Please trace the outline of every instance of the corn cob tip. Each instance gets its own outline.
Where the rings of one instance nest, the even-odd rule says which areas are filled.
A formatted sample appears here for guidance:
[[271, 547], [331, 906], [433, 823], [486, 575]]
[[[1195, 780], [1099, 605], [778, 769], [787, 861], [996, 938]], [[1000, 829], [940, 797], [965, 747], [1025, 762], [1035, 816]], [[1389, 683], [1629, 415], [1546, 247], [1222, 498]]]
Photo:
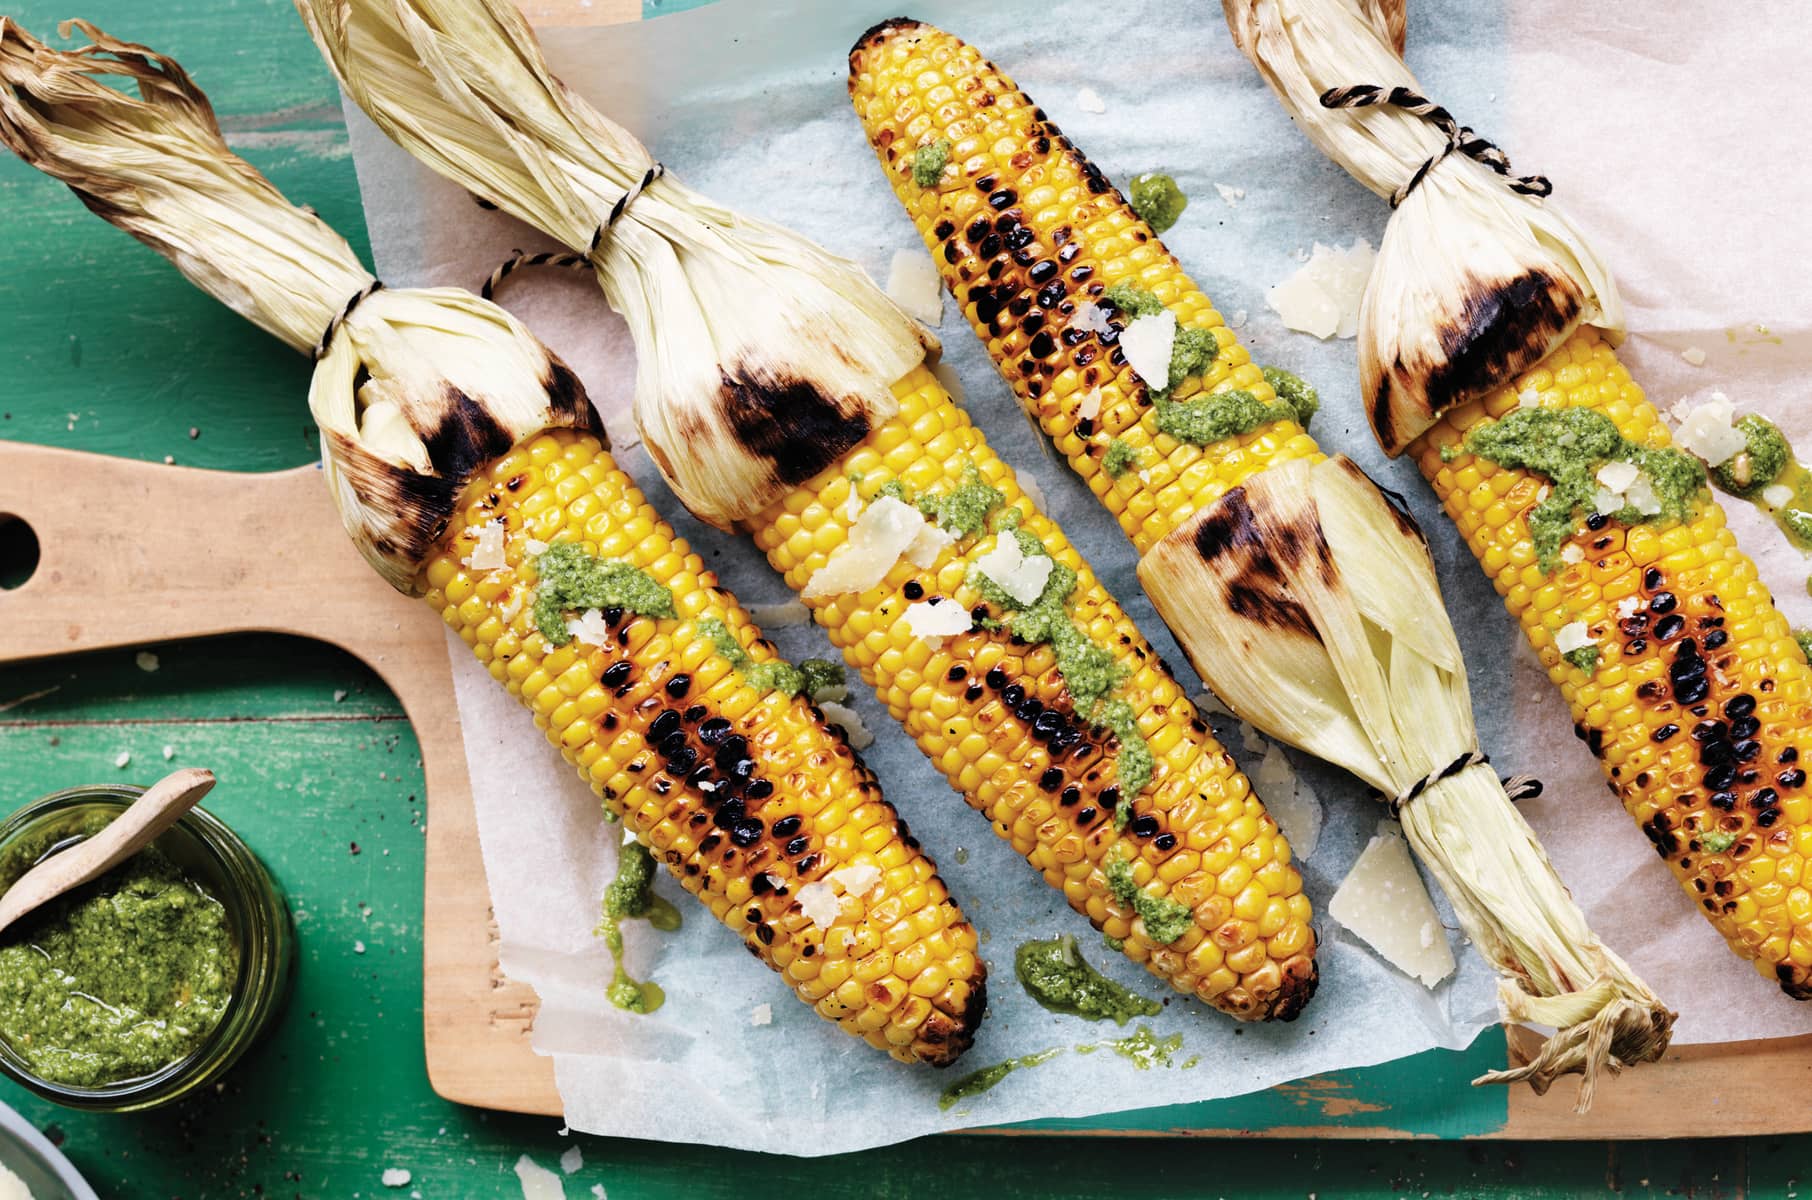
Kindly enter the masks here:
[[855, 57], [865, 48], [882, 46], [891, 36], [899, 32], [916, 31], [924, 27], [922, 22], [915, 18], [904, 16], [899, 16], [883, 20], [870, 27], [856, 41], [850, 51], [853, 71]]

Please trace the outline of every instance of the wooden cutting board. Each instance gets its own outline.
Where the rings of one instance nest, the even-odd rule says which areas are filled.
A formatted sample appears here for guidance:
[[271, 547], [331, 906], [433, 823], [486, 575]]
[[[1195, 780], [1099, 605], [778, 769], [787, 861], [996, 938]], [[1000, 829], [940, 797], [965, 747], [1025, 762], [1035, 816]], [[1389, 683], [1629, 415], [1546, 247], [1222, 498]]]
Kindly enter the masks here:
[[[360, 559], [343, 531], [317, 467], [254, 475], [172, 467], [0, 441], [0, 512], [30, 525], [42, 549], [38, 569], [22, 588], [0, 593], [0, 662], [249, 631], [294, 634], [341, 647], [369, 664], [401, 700], [420, 743], [429, 802], [424, 910], [424, 1036], [431, 1085], [444, 1098], [476, 1106], [551, 1115], [561, 1112], [549, 1060], [533, 1053], [528, 1034], [536, 1006], [532, 991], [501, 976], [491, 918], [443, 625], [428, 606], [395, 593]], [[1564, 1082], [1545, 1098], [1513, 1089], [1504, 1122], [1476, 1135], [1506, 1138], [1624, 1138], [1786, 1133], [1812, 1129], [1812, 1107], [1783, 1101], [1812, 1087], [1812, 1037], [1689, 1048], [1600, 1086], [1596, 1108], [1584, 1119], [1571, 1115], [1572, 1085]], [[1378, 1137], [1417, 1132], [1388, 1096], [1369, 1095], [1361, 1122], [1329, 1120], [1352, 1115], [1331, 1080], [1305, 1080], [1275, 1089], [1290, 1116], [1259, 1129], [1162, 1125], [1164, 1133]], [[1431, 1099], [1423, 1089], [1396, 1102], [1426, 1110]], [[1708, 969], [1747, 969], [1733, 962], [1706, 964]]]

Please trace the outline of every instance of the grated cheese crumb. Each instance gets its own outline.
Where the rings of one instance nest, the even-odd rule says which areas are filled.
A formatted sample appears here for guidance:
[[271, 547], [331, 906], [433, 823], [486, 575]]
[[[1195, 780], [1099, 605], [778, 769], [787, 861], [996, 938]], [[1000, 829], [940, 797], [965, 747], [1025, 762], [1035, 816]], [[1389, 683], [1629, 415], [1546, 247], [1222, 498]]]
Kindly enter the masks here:
[[594, 608], [586, 610], [577, 617], [568, 618], [566, 625], [568, 634], [579, 642], [594, 646], [603, 646], [609, 641], [611, 634], [610, 628], [599, 609]]
[[847, 895], [863, 899], [872, 892], [882, 879], [882, 873], [877, 867], [867, 863], [858, 863], [830, 872], [828, 878], [842, 886]]
[[1096, 90], [1091, 87], [1082, 87], [1077, 94], [1077, 105], [1080, 110], [1087, 113], [1100, 114], [1106, 112], [1106, 106], [1102, 98]]
[[1640, 474], [1639, 468], [1633, 463], [1621, 461], [1610, 461], [1601, 466], [1596, 475], [1597, 482], [1614, 494], [1625, 494]]
[[412, 1175], [409, 1170], [400, 1168], [386, 1168], [381, 1175], [381, 1183], [386, 1187], [399, 1189], [408, 1186], [412, 1180]]
[[800, 888], [796, 894], [796, 903], [800, 910], [814, 926], [821, 930], [830, 928], [840, 914], [841, 904], [834, 891], [828, 883], [821, 880], [809, 883]]
[[1615, 610], [1617, 615], [1621, 619], [1627, 619], [1633, 616], [1641, 608], [1642, 602], [1637, 596], [1629, 596], [1618, 602]]
[[1576, 564], [1583, 561], [1585, 557], [1585, 550], [1577, 544], [1569, 544], [1561, 550], [1560, 558], [1563, 563], [1570, 565]]
[[1102, 396], [1100, 391], [1097, 387], [1084, 394], [1079, 401], [1077, 412], [1078, 419], [1092, 421], [1098, 416], [1102, 405]]
[[1537, 389], [1530, 387], [1519, 393], [1518, 400], [1519, 408], [1530, 408], [1539, 407], [1541, 403], [1541, 394]]
[[524, 541], [524, 550], [531, 556], [538, 556], [546, 552], [549, 548], [549, 543], [536, 538], [530, 537]]
[[171, 760], [175, 757], [176, 751], [172, 745], [167, 744], [162, 747], [162, 752], [163, 758], [167, 761]]
[[939, 326], [943, 315], [943, 295], [942, 284], [935, 265], [923, 248], [897, 250], [892, 257], [886, 287], [886, 294], [910, 316], [930, 326]]
[[1595, 645], [1595, 641], [1590, 635], [1587, 623], [1583, 621], [1575, 621], [1561, 628], [1555, 635], [1555, 646], [1563, 655]]
[[1067, 324], [1065, 328], [1100, 334], [1110, 332], [1112, 327], [1107, 310], [1097, 304], [1091, 302], [1079, 306]]
[[1016, 538], [1010, 534], [997, 537], [995, 547], [975, 560], [975, 569], [1021, 604], [1031, 605], [1039, 598], [1054, 566], [1053, 560], [1043, 555], [1027, 556]]
[[773, 1013], [772, 1004], [764, 1003], [752, 1007], [750, 1015], [750, 1025], [756, 1027], [771, 1026], [773, 1019]]
[[121, 751], [115, 759], [115, 766], [119, 769], [124, 769], [131, 763], [132, 756], [130, 751]]
[[827, 720], [843, 729], [848, 738], [851, 748], [859, 751], [873, 744], [875, 738], [856, 711], [834, 701], [819, 702], [819, 707]]
[[1762, 501], [1771, 508], [1781, 508], [1791, 503], [1795, 497], [1795, 492], [1790, 486], [1782, 484], [1773, 484], [1764, 489], [1761, 494]]
[[1217, 182], [1214, 186], [1221, 199], [1231, 208], [1237, 206], [1238, 202], [1244, 198], [1246, 194], [1244, 189]]
[[1332, 248], [1317, 242], [1305, 265], [1267, 292], [1267, 302], [1288, 328], [1324, 339], [1331, 337], [1348, 338], [1357, 335], [1360, 304], [1377, 255], [1367, 240], [1360, 239], [1346, 249]]
[[583, 1155], [581, 1147], [574, 1145], [563, 1152], [559, 1161], [560, 1168], [564, 1174], [571, 1175], [583, 1168]]
[[1703, 365], [1707, 360], [1707, 355], [1704, 350], [1696, 346], [1690, 346], [1681, 352], [1681, 358], [1690, 365], [1697, 367]]
[[1176, 314], [1167, 311], [1137, 318], [1124, 327], [1119, 339], [1119, 345], [1128, 363], [1149, 387], [1163, 389], [1168, 383], [1170, 364], [1177, 331]]
[[464, 560], [465, 566], [476, 571], [489, 571], [504, 568], [507, 564], [505, 545], [506, 531], [501, 521], [494, 518], [477, 530], [476, 544], [471, 552]]
[[141, 670], [148, 673], [155, 672], [160, 668], [160, 662], [158, 656], [154, 653], [146, 651], [139, 651], [135, 657], [136, 666]]
[[973, 623], [970, 613], [959, 604], [941, 597], [933, 597], [927, 601], [914, 602], [906, 608], [903, 618], [914, 637], [933, 646], [940, 646], [946, 638], [969, 632]]

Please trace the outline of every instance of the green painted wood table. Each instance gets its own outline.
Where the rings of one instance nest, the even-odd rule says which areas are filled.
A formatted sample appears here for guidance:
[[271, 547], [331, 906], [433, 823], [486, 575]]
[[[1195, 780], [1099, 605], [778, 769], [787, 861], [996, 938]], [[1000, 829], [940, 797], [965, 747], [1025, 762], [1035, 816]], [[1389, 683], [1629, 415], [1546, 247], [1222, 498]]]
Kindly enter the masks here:
[[[211, 802], [263, 855], [290, 894], [301, 938], [299, 982], [281, 1027], [212, 1094], [171, 1110], [122, 1118], [61, 1111], [7, 1085], [0, 1098], [27, 1113], [109, 1197], [481, 1197], [518, 1195], [512, 1168], [524, 1153], [550, 1168], [574, 1145], [584, 1162], [566, 1181], [569, 1196], [739, 1196], [797, 1188], [821, 1195], [1231, 1196], [1617, 1195], [1792, 1196], [1812, 1162], [1812, 1138], [1655, 1143], [1312, 1142], [1067, 1136], [1056, 1122], [1041, 1137], [957, 1136], [832, 1159], [800, 1160], [566, 1135], [555, 1120], [493, 1114], [444, 1102], [428, 1086], [422, 1045], [421, 925], [425, 795], [417, 740], [394, 697], [358, 660], [301, 640], [243, 636], [0, 666], [0, 812], [74, 782], [151, 779], [169, 760], [213, 767], [236, 782]], [[243, 471], [295, 467], [317, 456], [304, 401], [308, 366], [183, 282], [163, 261], [90, 216], [63, 189], [7, 158], [0, 178], [0, 437], [133, 458]], [[40, 36], [73, 14], [176, 55], [212, 94], [233, 145], [289, 194], [362, 242], [362, 223], [336, 92], [285, 0], [94, 0], [77, 10], [26, 0], [10, 14]], [[1435, 1053], [1282, 1093], [1105, 1121], [1130, 1136], [1179, 1127], [1255, 1128], [1320, 1120], [1364, 1125], [1388, 1096], [1396, 1126], [1431, 1138], [1482, 1132], [1503, 1103], [1464, 1091], [1463, 1080], [1503, 1059], [1501, 1040], [1490, 1034], [1464, 1054]], [[0, 616], [29, 559], [17, 525], [0, 521]], [[633, 0], [597, 0], [597, 20], [633, 16]], [[411, 1183], [392, 1192], [381, 1180], [390, 1167], [410, 1171]], [[646, 0], [647, 16], [689, 5], [688, 0]]]

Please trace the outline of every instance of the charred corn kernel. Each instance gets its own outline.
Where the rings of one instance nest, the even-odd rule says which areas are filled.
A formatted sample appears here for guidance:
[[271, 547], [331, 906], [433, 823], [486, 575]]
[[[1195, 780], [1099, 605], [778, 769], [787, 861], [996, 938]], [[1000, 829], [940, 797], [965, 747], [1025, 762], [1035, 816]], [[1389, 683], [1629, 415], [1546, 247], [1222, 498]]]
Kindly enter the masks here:
[[[934, 645], [914, 636], [901, 615], [912, 602], [941, 595], [973, 610], [983, 599], [968, 583], [970, 562], [994, 544], [987, 535], [957, 542], [926, 568], [903, 558], [868, 591], [808, 601], [832, 639], [943, 774], [1080, 914], [1124, 941], [1126, 952], [1175, 986], [1241, 1018], [1292, 1017], [1311, 996], [1316, 979], [1309, 905], [1275, 823], [1134, 626], [1053, 523], [1029, 504], [1010, 470], [923, 365], [894, 385], [901, 411], [840, 460], [750, 523], [755, 540], [792, 587], [801, 588], [847, 540], [855, 518], [838, 498], [853, 476], [865, 502], [898, 479], [920, 498], [949, 494], [978, 473], [1058, 562], [1077, 572], [1069, 613], [1086, 635], [1108, 650], [1125, 677], [1113, 697], [1126, 702], [1154, 757], [1149, 783], [1132, 801], [1133, 818], [1121, 829], [1114, 822], [1123, 746], [1077, 712], [1049, 646], [1016, 644], [1009, 631], [977, 628]], [[1242, 846], [1255, 846], [1235, 888], [1256, 916], [1280, 904], [1286, 922], [1269, 943], [1290, 948], [1280, 957], [1261, 944], [1234, 969], [1193, 972], [1185, 964], [1227, 915], [1206, 902], [1218, 885], [1200, 850], [1225, 841], [1231, 848], [1224, 872]], [[1112, 894], [1106, 871], [1124, 857], [1146, 895], [1195, 908], [1194, 921], [1170, 943], [1156, 942], [1132, 905]]]
[[[1515, 410], [1526, 390], [1537, 388], [1545, 404], [1590, 407], [1610, 418], [1626, 438], [1651, 449], [1671, 444], [1665, 425], [1597, 331], [1585, 326], [1535, 370], [1478, 402], [1452, 409], [1410, 448], [1480, 562], [1497, 565], [1491, 577], [1571, 707], [1579, 735], [1599, 758], [1612, 787], [1693, 899], [1736, 951], [1795, 998], [1812, 999], [1812, 964], [1792, 955], [1789, 944], [1812, 938], [1812, 909], [1793, 899], [1812, 845], [1812, 813], [1804, 755], [1812, 749], [1812, 674], [1750, 560], [1738, 548], [1717, 502], [1708, 498], [1692, 520], [1659, 526], [1580, 528], [1570, 541], [1586, 558], [1549, 578], [1538, 569], [1526, 519], [1545, 480], [1464, 454], [1443, 463], [1442, 448], [1459, 444], [1473, 426]], [[1553, 643], [1556, 632], [1582, 621], [1600, 653], [1591, 672], [1565, 661]], [[1494, 489], [1505, 476], [1530, 485], [1504, 491], [1514, 502], [1480, 504], [1481, 484]]]
[[[1116, 188], [999, 69], [963, 40], [919, 22], [897, 19], [864, 35], [849, 56], [849, 92], [872, 146], [931, 253], [944, 282], [1023, 405], [1142, 553], [1244, 479], [1283, 462], [1323, 457], [1315, 443], [1294, 420], [1273, 420], [1206, 446], [1183, 442], [1159, 430], [1157, 409], [1114, 341], [1072, 325], [1118, 283], [1150, 291], [1176, 316], [1179, 330], [1210, 333], [1222, 348], [1198, 383], [1201, 394], [1240, 389], [1269, 404], [1277, 395], [1220, 314]], [[971, 151], [952, 155], [958, 169], [935, 188], [919, 188], [909, 166], [917, 146], [941, 140]], [[1116, 476], [1103, 463], [1116, 439], [1135, 465]], [[1178, 400], [1197, 384], [1192, 379], [1177, 388]]]
[[[826, 1018], [901, 1060], [949, 1064], [970, 1045], [984, 1005], [985, 967], [975, 955], [977, 936], [848, 743], [801, 699], [754, 690], [697, 627], [701, 617], [720, 619], [757, 662], [774, 653], [698, 558], [655, 513], [595, 437], [571, 431], [549, 431], [515, 447], [469, 484], [454, 518], [422, 572], [427, 598], [502, 684], [530, 708], [538, 725], [625, 824], [665, 862], [675, 877]], [[603, 615], [610, 631], [598, 644], [578, 635], [564, 647], [549, 646], [531, 613], [535, 576], [528, 538], [569, 541], [644, 570], [674, 593], [676, 618], [655, 618], [610, 610]], [[886, 867], [880, 882], [825, 930], [801, 917], [799, 888], [857, 862]], [[506, 567], [482, 572], [467, 566], [481, 529], [494, 522], [506, 528]], [[906, 935], [884, 957], [854, 927], [878, 911], [891, 911]], [[871, 991], [843, 991], [851, 956]], [[910, 992], [931, 1001], [906, 1013], [894, 1001]], [[865, 944], [855, 956], [845, 955], [843, 940], [854, 935]], [[824, 970], [826, 951], [844, 973]]]

